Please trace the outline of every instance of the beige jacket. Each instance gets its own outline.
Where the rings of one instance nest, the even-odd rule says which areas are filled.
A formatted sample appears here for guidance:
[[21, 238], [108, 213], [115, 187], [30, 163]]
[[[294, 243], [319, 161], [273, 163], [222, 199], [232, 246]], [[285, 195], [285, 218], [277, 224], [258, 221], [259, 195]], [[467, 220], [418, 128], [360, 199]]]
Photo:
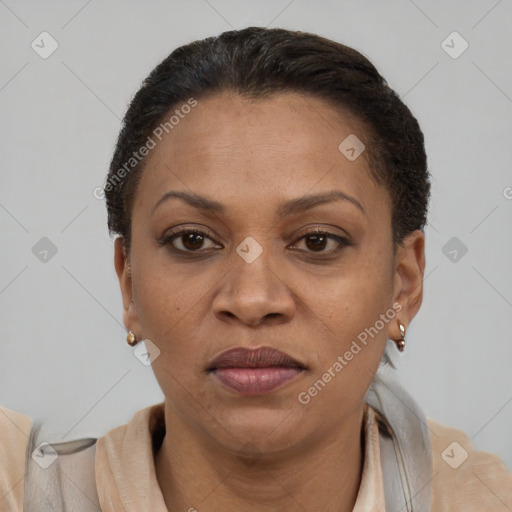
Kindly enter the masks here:
[[[159, 445], [164, 427], [164, 404], [160, 403], [138, 411], [129, 423], [113, 429], [97, 440], [94, 460], [97, 497], [102, 512], [167, 512], [157, 480], [154, 465], [153, 444]], [[512, 512], [512, 476], [499, 458], [489, 453], [475, 451], [468, 436], [462, 431], [442, 425], [428, 419], [433, 456], [432, 495], [432, 512]], [[31, 418], [18, 412], [0, 406], [0, 512], [23, 512], [24, 484], [28, 439], [32, 424]], [[385, 512], [383, 478], [380, 461], [379, 438], [375, 411], [367, 405], [364, 418], [365, 448], [363, 474], [354, 512]], [[201, 510], [200, 503], [191, 505], [191, 509]], [[75, 482], [66, 482], [77, 492]], [[89, 489], [78, 489], [82, 493], [88, 494]]]

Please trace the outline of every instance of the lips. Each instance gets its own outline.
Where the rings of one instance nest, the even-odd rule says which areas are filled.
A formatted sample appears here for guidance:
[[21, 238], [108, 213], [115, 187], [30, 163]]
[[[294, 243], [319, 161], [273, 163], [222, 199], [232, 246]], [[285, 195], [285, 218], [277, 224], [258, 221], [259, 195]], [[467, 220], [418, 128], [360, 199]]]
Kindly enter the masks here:
[[303, 364], [285, 353], [271, 347], [261, 347], [257, 349], [237, 348], [231, 349], [222, 353], [211, 362], [207, 370], [216, 380], [237, 393], [251, 396], [269, 393], [279, 388], [302, 373], [306, 368]]
[[214, 370], [220, 368], [256, 368], [271, 367], [306, 368], [301, 363], [282, 351], [269, 347], [261, 347], [257, 349], [236, 348], [225, 351], [215, 358], [209, 366], [208, 371]]

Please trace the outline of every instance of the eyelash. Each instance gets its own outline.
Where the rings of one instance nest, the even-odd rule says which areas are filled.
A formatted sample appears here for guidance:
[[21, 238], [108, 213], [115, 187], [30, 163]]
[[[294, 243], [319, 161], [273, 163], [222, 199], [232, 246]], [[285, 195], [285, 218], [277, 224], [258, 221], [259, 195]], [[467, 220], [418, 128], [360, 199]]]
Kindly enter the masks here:
[[[186, 228], [178, 228], [163, 237], [159, 241], [159, 245], [166, 246], [170, 245], [171, 250], [178, 253], [185, 254], [197, 254], [207, 252], [213, 249], [200, 249], [196, 251], [178, 249], [171, 244], [176, 239], [192, 233], [200, 235], [213, 241], [214, 235], [209, 230], [203, 231], [199, 229]], [[349, 240], [343, 237], [318, 228], [310, 231], [300, 236], [297, 240], [298, 241], [302, 240], [310, 236], [323, 236], [328, 238], [328, 239], [336, 241], [339, 245], [336, 249], [329, 251], [305, 251], [306, 253], [324, 255], [330, 255], [338, 252], [345, 247], [352, 245]]]

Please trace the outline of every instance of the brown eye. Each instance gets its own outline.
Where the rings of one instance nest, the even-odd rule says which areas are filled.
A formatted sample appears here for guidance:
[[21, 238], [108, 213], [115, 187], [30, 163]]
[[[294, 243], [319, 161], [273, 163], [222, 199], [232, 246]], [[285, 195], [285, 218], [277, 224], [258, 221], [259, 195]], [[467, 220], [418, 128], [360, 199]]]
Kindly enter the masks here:
[[193, 251], [199, 249], [203, 246], [204, 242], [204, 238], [202, 234], [194, 232], [191, 232], [186, 234], [181, 235], [182, 245], [187, 249]]
[[[204, 252], [200, 250], [204, 248], [205, 242], [208, 240], [212, 241], [210, 236], [202, 231], [194, 229], [186, 229], [182, 228], [169, 234], [161, 241], [162, 245], [167, 245], [169, 244], [178, 251], [185, 252]], [[213, 244], [213, 246], [207, 249], [214, 247], [220, 247], [220, 246]]]
[[309, 235], [305, 238], [307, 247], [315, 251], [317, 250], [323, 250], [329, 240], [327, 236], [319, 234]]
[[[299, 241], [303, 239], [308, 250], [305, 252], [312, 252], [329, 254], [330, 253], [336, 252], [349, 244], [348, 240], [343, 237], [327, 232], [315, 230], [308, 233], [299, 238]], [[333, 242], [334, 248], [326, 251], [325, 249], [329, 244], [329, 242]]]

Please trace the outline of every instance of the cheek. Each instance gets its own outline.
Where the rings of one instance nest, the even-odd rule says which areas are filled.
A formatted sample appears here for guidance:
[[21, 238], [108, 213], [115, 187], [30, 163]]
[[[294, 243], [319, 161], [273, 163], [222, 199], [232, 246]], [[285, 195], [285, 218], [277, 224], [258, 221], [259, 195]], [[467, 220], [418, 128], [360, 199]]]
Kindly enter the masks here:
[[354, 257], [354, 263], [341, 269], [337, 276], [333, 276], [324, 282], [321, 290], [315, 291], [315, 309], [329, 325], [333, 326], [333, 332], [341, 334], [340, 339], [345, 340], [355, 337], [364, 329], [373, 325], [386, 310], [390, 308], [393, 295], [393, 276], [391, 270], [391, 262], [383, 263], [383, 259], [374, 258], [366, 259], [362, 256]]
[[139, 271], [134, 277], [137, 287], [138, 304], [137, 310], [142, 336], [151, 340], [159, 347], [160, 354], [152, 363], [154, 375], [167, 398], [174, 396], [174, 400], [185, 402], [190, 399], [191, 391], [198, 400], [203, 391], [198, 384], [203, 381], [201, 377], [205, 363], [205, 350], [211, 342], [212, 331], [207, 320], [211, 315], [211, 291], [218, 282], [219, 272], [211, 267], [191, 264], [183, 265], [171, 264], [169, 257], [165, 255], [165, 251], [156, 251], [151, 255], [147, 254], [139, 260]]
[[[391, 308], [393, 295], [392, 263], [389, 258], [382, 257], [375, 251], [376, 257], [369, 258], [359, 257], [354, 265], [349, 265], [337, 279], [330, 280], [328, 288], [322, 294], [318, 294], [315, 301], [315, 313], [319, 315], [327, 336], [321, 337], [317, 345], [318, 363], [308, 384], [315, 386], [311, 391], [323, 397], [315, 403], [320, 407], [331, 407], [341, 400], [348, 407], [360, 400], [366, 391], [380, 362], [387, 342], [389, 328], [396, 312]], [[324, 389], [323, 384], [328, 381]]]
[[[309, 412], [316, 411], [320, 414], [330, 411], [326, 416], [332, 417], [334, 422], [339, 421], [343, 415], [357, 405], [363, 398], [379, 366], [388, 336], [388, 330], [395, 313], [390, 304], [392, 297], [392, 282], [390, 277], [383, 278], [384, 273], [367, 273], [363, 274], [356, 273], [338, 281], [338, 288], [323, 296], [319, 295], [316, 309], [327, 334], [318, 338], [316, 350], [318, 357], [310, 377], [304, 384], [298, 397], [301, 404], [307, 403]], [[332, 410], [338, 411], [334, 418]]]
[[165, 249], [151, 249], [139, 254], [134, 265], [134, 287], [138, 300], [137, 312], [141, 327], [143, 336], [163, 341], [174, 336], [176, 331], [187, 329], [187, 323], [190, 324], [189, 317], [194, 314], [194, 309], [200, 307], [206, 291], [215, 282], [203, 273], [196, 271], [197, 267], [192, 271], [190, 265], [186, 268], [182, 265], [172, 264], [168, 255], [165, 254]]

